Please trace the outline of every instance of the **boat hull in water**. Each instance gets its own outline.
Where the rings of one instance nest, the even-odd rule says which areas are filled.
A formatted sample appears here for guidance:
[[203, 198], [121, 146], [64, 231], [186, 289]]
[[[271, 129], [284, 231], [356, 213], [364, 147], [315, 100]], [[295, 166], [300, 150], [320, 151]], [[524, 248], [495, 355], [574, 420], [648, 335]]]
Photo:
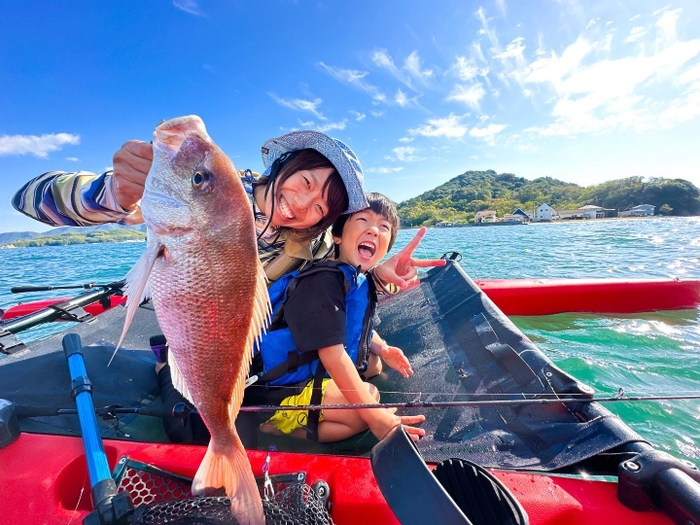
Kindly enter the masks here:
[[[422, 276], [420, 286], [381, 300], [379, 331], [386, 340], [404, 350], [416, 373], [406, 380], [391, 369], [371, 380], [382, 393], [382, 402], [406, 403], [401, 414], [424, 413], [426, 436], [416, 444], [421, 466], [434, 466], [458, 457], [488, 469], [506, 486], [528, 514], [531, 524], [599, 524], [603, 515], [606, 522], [621, 524], [672, 523], [655, 508], [659, 503], [638, 495], [635, 482], [615, 482], [622, 465], [644, 460], [654, 448], [593, 398], [594, 391], [554, 365], [453, 261]], [[13, 496], [0, 499], [0, 516], [9, 523], [63, 524], [80, 519], [93, 508], [78, 419], [66, 409], [72, 407], [71, 380], [61, 348], [62, 333], [0, 358], [0, 397], [15, 405], [21, 434], [0, 451], [0, 490]], [[100, 417], [97, 422], [111, 469], [125, 456], [188, 477], [193, 476], [206, 447], [168, 443], [160, 420], [152, 416], [169, 417], [173, 407], [163, 406], [159, 394], [149, 337], [161, 333], [151, 305], [141, 305], [124, 343], [110, 367], [106, 367], [122, 328], [124, 308], [116, 307], [69, 330], [81, 335], [85, 364], [92, 383], [92, 399]], [[386, 487], [380, 488], [371, 466], [377, 441], [368, 431], [338, 444], [321, 444], [257, 433], [258, 418], [248, 419], [249, 411], [237, 419], [255, 475], [260, 476], [271, 444], [276, 447], [269, 464], [270, 474], [304, 472], [309, 483], [324, 480], [330, 489], [331, 515], [336, 523], [382, 523], [397, 523]], [[685, 476], [673, 495], [665, 494], [666, 501], [700, 500], [700, 485], [694, 481], [687, 465], [668, 457], [659, 472], [679, 471]], [[618, 501], [618, 490], [629, 505], [646, 511], [637, 513]], [[424, 496], [426, 509], [437, 503]], [[690, 516], [700, 518], [697, 507]], [[634, 498], [625, 497], [631, 487]], [[444, 404], [432, 409], [430, 403]]]
[[[474, 281], [502, 312], [508, 315], [539, 316], [570, 312], [624, 314], [668, 310], [693, 309], [700, 305], [700, 280], [660, 279], [554, 279], [478, 279]], [[0, 320], [7, 321], [35, 313], [41, 309], [60, 304], [69, 299], [60, 298], [21, 303], [11, 307], [3, 312]], [[94, 316], [126, 302], [126, 297], [117, 295], [85, 306], [84, 311]], [[59, 317], [59, 321], [68, 319]]]

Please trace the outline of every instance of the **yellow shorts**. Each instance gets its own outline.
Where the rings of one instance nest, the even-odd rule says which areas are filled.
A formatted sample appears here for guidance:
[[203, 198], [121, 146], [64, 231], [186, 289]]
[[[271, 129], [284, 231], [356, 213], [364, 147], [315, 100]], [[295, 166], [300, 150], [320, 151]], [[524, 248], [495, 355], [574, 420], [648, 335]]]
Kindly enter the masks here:
[[[294, 430], [306, 427], [308, 419], [308, 410], [277, 410], [267, 422], [271, 424], [280, 431], [285, 434], [291, 434]], [[311, 380], [298, 395], [291, 396], [284, 398], [280, 404], [282, 406], [306, 405], [310, 404], [313, 387], [313, 380]], [[329, 378], [322, 379], [322, 401], [325, 396], [326, 386]], [[320, 422], [324, 420], [322, 410], [318, 421]]]

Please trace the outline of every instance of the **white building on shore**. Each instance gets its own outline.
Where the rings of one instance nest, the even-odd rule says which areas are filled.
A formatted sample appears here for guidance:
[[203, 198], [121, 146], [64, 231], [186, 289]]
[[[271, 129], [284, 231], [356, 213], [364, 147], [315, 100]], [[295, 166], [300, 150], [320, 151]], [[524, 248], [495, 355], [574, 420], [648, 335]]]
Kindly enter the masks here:
[[559, 217], [556, 211], [552, 207], [545, 203], [540, 205], [535, 212], [535, 221], [548, 221], [557, 220]]

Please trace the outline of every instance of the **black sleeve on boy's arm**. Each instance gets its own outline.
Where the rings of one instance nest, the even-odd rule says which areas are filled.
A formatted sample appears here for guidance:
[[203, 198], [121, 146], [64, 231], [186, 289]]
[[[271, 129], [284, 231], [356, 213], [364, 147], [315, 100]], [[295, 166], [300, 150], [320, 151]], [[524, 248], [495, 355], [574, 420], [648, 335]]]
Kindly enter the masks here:
[[322, 271], [305, 277], [299, 280], [295, 288], [288, 298], [284, 308], [286, 321], [298, 350], [303, 351], [316, 350], [337, 344], [345, 344], [345, 279], [343, 273], [339, 271]]

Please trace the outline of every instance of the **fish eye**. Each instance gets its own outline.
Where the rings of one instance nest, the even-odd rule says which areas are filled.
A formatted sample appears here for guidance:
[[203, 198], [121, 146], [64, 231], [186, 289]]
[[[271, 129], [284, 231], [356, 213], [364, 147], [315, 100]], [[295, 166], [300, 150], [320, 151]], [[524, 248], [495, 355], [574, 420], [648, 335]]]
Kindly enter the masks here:
[[210, 173], [204, 170], [196, 170], [192, 176], [191, 180], [193, 188], [196, 190], [204, 190], [208, 187], [211, 178]]

